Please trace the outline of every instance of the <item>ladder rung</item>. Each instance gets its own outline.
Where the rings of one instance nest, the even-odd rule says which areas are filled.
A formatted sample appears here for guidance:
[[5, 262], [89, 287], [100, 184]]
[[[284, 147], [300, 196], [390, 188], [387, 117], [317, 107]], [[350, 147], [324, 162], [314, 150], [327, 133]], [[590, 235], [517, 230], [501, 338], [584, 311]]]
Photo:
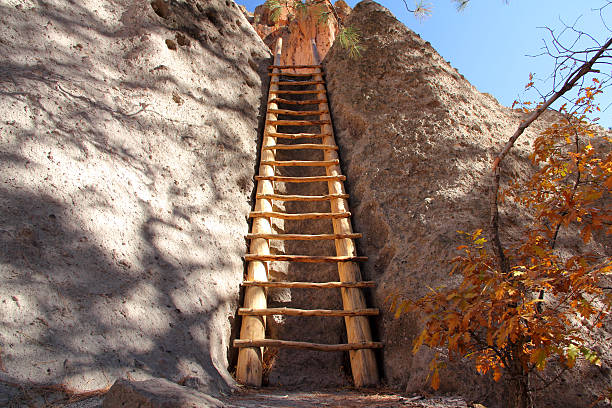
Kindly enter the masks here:
[[267, 132], [266, 134], [271, 137], [283, 138], [288, 139], [311, 138], [321, 138], [327, 136], [332, 136], [332, 134], [322, 133], [298, 133], [294, 134], [286, 133], [271, 132]]
[[262, 150], [296, 150], [300, 149], [331, 150], [338, 150], [338, 146], [333, 145], [315, 144], [278, 144], [273, 146], [266, 146], [262, 147]]
[[326, 201], [334, 199], [348, 199], [350, 195], [346, 194], [341, 194], [319, 195], [314, 196], [304, 195], [293, 195], [271, 194], [257, 194], [256, 197], [258, 199], [268, 199], [282, 201]]
[[325, 103], [326, 103], [327, 99], [304, 100], [294, 100], [279, 98], [272, 98], [268, 103], [284, 104], [305, 105], [309, 105]]
[[305, 161], [301, 160], [283, 161], [261, 161], [260, 163], [261, 165], [280, 166], [278, 167], [291, 166], [305, 167], [312, 166], [326, 166], [339, 165], [339, 159], [333, 159], [335, 160], [319, 161]]
[[278, 212], [258, 212], [254, 211], [249, 213], [249, 218], [271, 218], [291, 220], [318, 219], [335, 219], [348, 218], [352, 215], [350, 212], [341, 212], [319, 213], [291, 213], [293, 214]]
[[282, 109], [268, 109], [267, 113], [280, 114], [288, 115], [303, 116], [309, 116], [320, 115], [325, 114], [330, 112], [328, 110], [306, 111], [298, 111]]
[[279, 76], [298, 77], [307, 77], [315, 75], [323, 75], [323, 73], [270, 73], [267, 75], [272, 76]]
[[325, 263], [348, 262], [365, 262], [368, 258], [364, 256], [319, 256], [297, 255], [268, 255], [246, 254], [244, 259], [247, 261], [279, 261], [292, 262], [315, 263]]
[[323, 288], [321, 289], [338, 288], [356, 288], [375, 287], [377, 282], [371, 281], [349, 282], [293, 282], [279, 281], [275, 282], [265, 281], [243, 281], [241, 285], [245, 287], [257, 287], [280, 288], [305, 288], [316, 289]]
[[324, 90], [270, 90], [269, 93], [274, 94], [293, 94], [297, 95], [304, 94], [318, 94], [327, 92]]
[[379, 314], [379, 309], [371, 308], [367, 309], [345, 310], [315, 309], [300, 309], [281, 307], [283, 308], [269, 308], [263, 309], [239, 308], [238, 314], [244, 316], [258, 316], [277, 315], [300, 316], [370, 316]]
[[266, 125], [283, 126], [300, 126], [321, 125], [327, 125], [331, 124], [331, 120], [266, 120]]
[[269, 69], [295, 69], [316, 68], [320, 68], [323, 66], [319, 65], [271, 65], [270, 64]]
[[280, 81], [275, 83], [278, 85], [312, 85], [325, 84], [325, 81]]
[[283, 348], [296, 348], [317, 351], [333, 352], [334, 351], [346, 351], [364, 349], [368, 349], [383, 348], [383, 343], [379, 342], [365, 342], [357, 343], [335, 344], [324, 344], [305, 342], [268, 339], [253, 340], [245, 339], [235, 339], [233, 344], [235, 348], [254, 347]]
[[313, 182], [336, 181], [345, 181], [346, 177], [343, 175], [339, 175], [335, 176], [310, 176], [300, 177], [278, 176], [255, 176], [255, 180], [266, 180], [282, 182], [293, 182], [297, 183], [308, 182]]
[[347, 239], [355, 239], [362, 238], [362, 233], [352, 233], [350, 234], [247, 234], [246, 237], [248, 239], [261, 239], [284, 240], [324, 240]]

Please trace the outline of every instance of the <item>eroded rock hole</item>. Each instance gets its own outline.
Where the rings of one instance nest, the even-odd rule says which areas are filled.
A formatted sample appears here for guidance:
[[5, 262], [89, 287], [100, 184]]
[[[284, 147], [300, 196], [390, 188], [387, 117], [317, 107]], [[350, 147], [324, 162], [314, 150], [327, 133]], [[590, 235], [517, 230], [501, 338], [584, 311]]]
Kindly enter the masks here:
[[165, 19], [167, 19], [169, 15], [169, 2], [164, 0], [153, 0], [150, 4], [156, 14]]

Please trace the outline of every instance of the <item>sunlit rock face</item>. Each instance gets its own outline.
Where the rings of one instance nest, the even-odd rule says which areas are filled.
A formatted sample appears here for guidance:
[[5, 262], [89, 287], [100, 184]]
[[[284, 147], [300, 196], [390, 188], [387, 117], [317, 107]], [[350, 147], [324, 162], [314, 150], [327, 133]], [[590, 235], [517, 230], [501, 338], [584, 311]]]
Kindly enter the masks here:
[[[314, 63], [312, 51], [311, 40], [315, 40], [320, 55], [323, 59], [334, 42], [339, 29], [339, 25], [330, 8], [327, 4], [300, 8], [281, 6], [276, 13], [272, 12], [269, 7], [264, 4], [257, 7], [254, 12], [252, 23], [256, 31], [273, 52], [278, 37], [283, 37], [283, 54], [281, 58], [281, 65], [309, 65]], [[340, 20], [344, 21], [351, 12], [350, 7], [342, 0], [338, 0], [334, 3], [336, 14]]]
[[[142, 379], [157, 375], [175, 381], [188, 378], [215, 394], [233, 382], [228, 372], [231, 330], [238, 304], [247, 230], [262, 102], [267, 89], [267, 69], [270, 53], [233, 1], [152, 1], [147, 0], [17, 1], [0, 1], [3, 23], [0, 29], [1, 90], [0, 107], [0, 282], [0, 379], [13, 383], [62, 384], [78, 391], [105, 388], [118, 377]], [[0, 406], [7, 406], [6, 394], [0, 389]]]
[[[417, 316], [411, 313], [395, 320], [385, 301], [391, 294], [414, 299], [439, 286], [457, 283], [449, 275], [450, 267], [448, 261], [457, 255], [456, 247], [464, 243], [457, 231], [472, 231], [485, 226], [488, 219], [487, 179], [492, 162], [492, 155], [499, 151], [524, 117], [521, 113], [502, 106], [491, 96], [479, 92], [426, 42], [396, 19], [387, 9], [372, 1], [363, 1], [355, 6], [345, 24], [361, 32], [363, 49], [359, 58], [353, 58], [336, 42], [324, 60], [330, 104], [343, 168], [346, 175], [355, 230], [365, 235], [358, 242], [359, 253], [370, 258], [362, 267], [364, 278], [379, 282], [370, 299], [384, 313], [375, 323], [377, 335], [386, 344], [381, 355], [385, 376], [389, 384], [413, 392], [427, 390], [428, 365], [431, 353], [411, 354], [412, 343], [420, 331]], [[603, 367], [579, 367], [542, 395], [542, 406], [564, 406], [581, 407], [589, 404], [610, 379], [610, 333], [605, 331], [599, 335]], [[494, 406], [504, 400], [504, 388], [501, 384], [494, 389], [492, 379], [477, 375], [470, 365], [454, 361], [450, 363], [442, 376], [442, 391], [461, 394], [477, 400], [489, 399], [487, 406]], [[504, 180], [521, 177], [531, 172], [528, 152], [535, 135], [559, 117], [555, 112], [547, 112], [521, 139], [508, 158], [504, 170]], [[520, 226], [524, 219], [510, 207], [503, 207], [503, 242], [510, 242], [521, 234]], [[612, 243], [602, 240], [585, 250], [610, 255]], [[584, 250], [579, 241], [566, 239], [563, 244], [569, 253]], [[541, 374], [546, 378], [554, 376], [552, 371]]]

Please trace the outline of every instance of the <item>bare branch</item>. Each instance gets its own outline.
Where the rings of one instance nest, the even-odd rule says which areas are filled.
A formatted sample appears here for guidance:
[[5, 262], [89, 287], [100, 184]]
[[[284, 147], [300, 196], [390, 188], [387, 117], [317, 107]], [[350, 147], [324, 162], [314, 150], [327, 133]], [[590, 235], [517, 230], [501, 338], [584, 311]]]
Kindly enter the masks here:
[[491, 172], [490, 211], [490, 221], [489, 225], [492, 244], [499, 268], [502, 273], [510, 273], [510, 265], [504, 253], [504, 249], [501, 243], [499, 231], [499, 209], [498, 200], [501, 172], [501, 168], [500, 164], [518, 139], [531, 124], [557, 100], [570, 90], [577, 84], [579, 80], [592, 71], [594, 65], [600, 58], [612, 45], [612, 36], [606, 42], [589, 61], [572, 71], [561, 88], [557, 91], [526, 118], [520, 125], [501, 151], [494, 160]]

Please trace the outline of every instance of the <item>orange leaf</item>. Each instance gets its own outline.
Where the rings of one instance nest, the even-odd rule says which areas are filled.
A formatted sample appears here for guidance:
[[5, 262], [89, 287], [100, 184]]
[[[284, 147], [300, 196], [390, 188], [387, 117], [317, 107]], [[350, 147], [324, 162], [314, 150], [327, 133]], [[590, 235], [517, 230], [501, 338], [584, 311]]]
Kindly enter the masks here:
[[501, 379], [502, 373], [501, 367], [497, 366], [494, 369], [494, 377], [493, 375], [494, 381], [498, 382]]

